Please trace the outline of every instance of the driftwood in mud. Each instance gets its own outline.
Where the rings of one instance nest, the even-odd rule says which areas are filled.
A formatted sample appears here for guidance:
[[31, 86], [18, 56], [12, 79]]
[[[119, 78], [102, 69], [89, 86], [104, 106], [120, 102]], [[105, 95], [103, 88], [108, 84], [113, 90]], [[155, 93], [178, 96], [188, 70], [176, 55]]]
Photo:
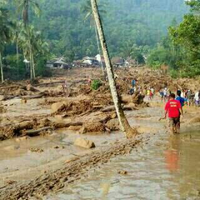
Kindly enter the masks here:
[[103, 112], [108, 112], [115, 111], [115, 107], [113, 106], [109, 106], [101, 110]]
[[29, 130], [25, 131], [25, 135], [30, 136], [36, 136], [40, 135], [40, 133], [48, 130], [52, 130], [52, 127], [44, 127], [39, 129], [33, 130]]
[[56, 129], [62, 128], [66, 128], [72, 126], [81, 126], [84, 124], [81, 122], [66, 122], [68, 123], [64, 122], [53, 122], [53, 127]]
[[26, 100], [34, 99], [41, 98], [45, 95], [42, 93], [39, 94], [30, 96], [23, 96], [20, 98], [24, 99], [28, 99]]
[[76, 127], [76, 126], [79, 127], [83, 125], [83, 123], [81, 122], [57, 122], [51, 121], [47, 119], [39, 119], [41, 120], [37, 120], [25, 121], [19, 122], [15, 124], [9, 124], [4, 126], [0, 126], [0, 140], [4, 140], [12, 138], [18, 136], [35, 136], [39, 135], [44, 131], [52, 130], [61, 128]]
[[42, 87], [40, 86], [46, 86], [53, 85], [60, 84], [64, 83], [64, 80], [60, 81], [57, 81], [45, 83], [34, 84], [34, 86], [38, 87], [38, 86]]

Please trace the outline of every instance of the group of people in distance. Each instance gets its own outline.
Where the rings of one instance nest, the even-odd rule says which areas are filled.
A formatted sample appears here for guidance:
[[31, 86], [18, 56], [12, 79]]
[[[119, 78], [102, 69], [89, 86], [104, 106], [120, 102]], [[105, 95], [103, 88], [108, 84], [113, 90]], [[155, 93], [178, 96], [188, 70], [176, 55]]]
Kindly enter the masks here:
[[[200, 105], [200, 91], [198, 91], [194, 94], [191, 90], [186, 90], [180, 91], [182, 90], [177, 90], [176, 95], [166, 88], [165, 88], [161, 90], [160, 91], [159, 93], [162, 101], [166, 102], [165, 109], [165, 113], [164, 118], [165, 120], [168, 116], [169, 122], [169, 129], [171, 134], [181, 133], [180, 132], [180, 121], [181, 115], [183, 118], [183, 106], [186, 104], [190, 106], [191, 104], [195, 103], [196, 107]], [[149, 100], [153, 100], [152, 99], [155, 93], [154, 88], [148, 88], [150, 89], [146, 89], [143, 91], [139, 91], [145, 94], [145, 96], [147, 96]], [[134, 79], [131, 83], [132, 87], [130, 91], [131, 96], [133, 94], [135, 93], [138, 87], [136, 87], [136, 82]]]
[[140, 86], [136, 86], [136, 80], [132, 80], [131, 84], [132, 88], [130, 89], [129, 94], [132, 95], [136, 92], [139, 92], [144, 95], [148, 97], [148, 100], [152, 100], [155, 94], [155, 89], [152, 87], [147, 89], [141, 90], [141, 87]]
[[[181, 97], [183, 102], [184, 99], [184, 104], [186, 104], [190, 106], [191, 105], [193, 105], [200, 106], [200, 90], [195, 93], [194, 93], [190, 90], [182, 90], [184, 91], [178, 90], [177, 92], [177, 96]], [[161, 100], [165, 101], [169, 100], [169, 97], [171, 93], [171, 91], [166, 88], [163, 89], [159, 91], [161, 99]]]

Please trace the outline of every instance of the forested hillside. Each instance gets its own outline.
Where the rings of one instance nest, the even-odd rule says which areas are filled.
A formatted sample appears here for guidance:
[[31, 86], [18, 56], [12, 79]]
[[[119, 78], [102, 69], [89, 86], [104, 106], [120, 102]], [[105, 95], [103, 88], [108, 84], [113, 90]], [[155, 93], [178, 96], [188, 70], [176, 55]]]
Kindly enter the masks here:
[[[171, 24], [173, 19], [176, 19], [179, 23], [188, 9], [183, 0], [108, 0], [101, 0], [100, 3], [103, 11], [102, 16], [104, 20], [106, 34], [111, 55], [116, 55], [123, 54], [125, 57], [129, 55], [130, 48], [134, 45], [145, 47], [145, 50], [155, 45], [167, 32], [167, 28]], [[40, 18], [33, 20], [36, 26], [50, 42], [54, 54], [65, 55], [70, 60], [77, 59], [87, 55], [95, 55], [97, 51], [94, 26], [90, 19], [85, 20], [86, 13], [82, 12], [82, 7], [85, 7], [86, 0], [44, 0], [40, 2], [42, 14]]]
[[[90, 2], [89, 0], [0, 0], [0, 69], [1, 79], [3, 82], [5, 72], [5, 78], [18, 79], [31, 77], [33, 80], [36, 76], [46, 74], [45, 67], [46, 62], [52, 58], [62, 56], [69, 62], [76, 60], [81, 59], [85, 56], [93, 56], [99, 53], [97, 36], [92, 13]], [[200, 7], [200, 0], [189, 0], [191, 1], [178, 0], [98, 0], [99, 8], [105, 31], [110, 54], [112, 56], [121, 56], [125, 58], [130, 57], [142, 64], [146, 63], [150, 66], [156, 69], [163, 65], [169, 66], [171, 75], [175, 77], [180, 76], [195, 76], [200, 74], [199, 42], [199, 30], [200, 19], [199, 15]]]

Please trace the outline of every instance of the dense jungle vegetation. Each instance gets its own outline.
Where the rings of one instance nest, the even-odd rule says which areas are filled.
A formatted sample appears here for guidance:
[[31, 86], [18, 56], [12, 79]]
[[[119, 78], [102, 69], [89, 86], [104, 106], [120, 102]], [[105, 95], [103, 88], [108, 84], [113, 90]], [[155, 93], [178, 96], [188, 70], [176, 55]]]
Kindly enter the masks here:
[[[33, 80], [36, 76], [46, 74], [45, 67], [46, 61], [54, 57], [64, 56], [67, 62], [79, 59], [85, 56], [95, 56], [98, 52], [95, 29], [89, 0], [0, 0], [0, 61], [1, 71], [1, 79], [7, 78], [16, 79], [26, 78], [30, 76]], [[194, 76], [200, 74], [200, 58], [199, 54], [200, 40], [200, 19], [199, 14], [200, 4], [200, 0], [193, 0], [185, 2], [184, 0], [136, 0], [99, 0], [99, 7], [111, 56], [131, 57], [141, 63], [145, 62], [150, 66], [156, 69], [164, 64], [170, 66], [170, 72], [173, 77], [182, 76]], [[22, 62], [25, 60], [29, 61], [26, 63]]]

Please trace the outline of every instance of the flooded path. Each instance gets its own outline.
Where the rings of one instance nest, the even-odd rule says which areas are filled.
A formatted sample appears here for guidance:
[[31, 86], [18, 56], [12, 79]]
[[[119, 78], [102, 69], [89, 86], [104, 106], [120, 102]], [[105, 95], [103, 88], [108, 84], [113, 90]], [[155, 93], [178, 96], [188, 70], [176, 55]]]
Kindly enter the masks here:
[[[162, 129], [157, 134], [151, 137], [149, 143], [140, 148], [133, 150], [130, 155], [125, 155], [114, 158], [100, 169], [95, 170], [86, 178], [72, 184], [65, 188], [59, 193], [46, 196], [46, 200], [64, 199], [67, 200], [100, 200], [98, 199], [106, 200], [127, 199], [158, 200], [179, 199], [196, 200], [200, 199], [200, 132], [186, 131], [182, 130], [182, 134], [177, 136], [170, 136]], [[126, 172], [128, 173], [125, 175], [121, 175]]]
[[[126, 112], [126, 114], [131, 126], [136, 126], [141, 134], [137, 139], [142, 142], [135, 146], [132, 142], [130, 146], [131, 154], [127, 155], [121, 147], [127, 142], [122, 132], [113, 132], [109, 134], [91, 135], [85, 135], [83, 136], [95, 142], [96, 146], [95, 150], [87, 150], [79, 148], [73, 145], [73, 141], [80, 135], [74, 132], [65, 130], [61, 130], [48, 136], [30, 138], [23, 140], [16, 138], [1, 142], [0, 152], [5, 152], [0, 155], [0, 199], [33, 199], [58, 200], [62, 199], [71, 200], [100, 200], [130, 199], [159, 200], [178, 199], [196, 200], [200, 199], [200, 131], [191, 131], [200, 129], [199, 123], [190, 123], [190, 119], [194, 117], [198, 111], [195, 107], [187, 108], [180, 135], [171, 137], [166, 133], [165, 122], [157, 120], [162, 117], [163, 105], [159, 102], [152, 102], [150, 107], [146, 107], [138, 110]], [[117, 153], [120, 148], [121, 155]]]

